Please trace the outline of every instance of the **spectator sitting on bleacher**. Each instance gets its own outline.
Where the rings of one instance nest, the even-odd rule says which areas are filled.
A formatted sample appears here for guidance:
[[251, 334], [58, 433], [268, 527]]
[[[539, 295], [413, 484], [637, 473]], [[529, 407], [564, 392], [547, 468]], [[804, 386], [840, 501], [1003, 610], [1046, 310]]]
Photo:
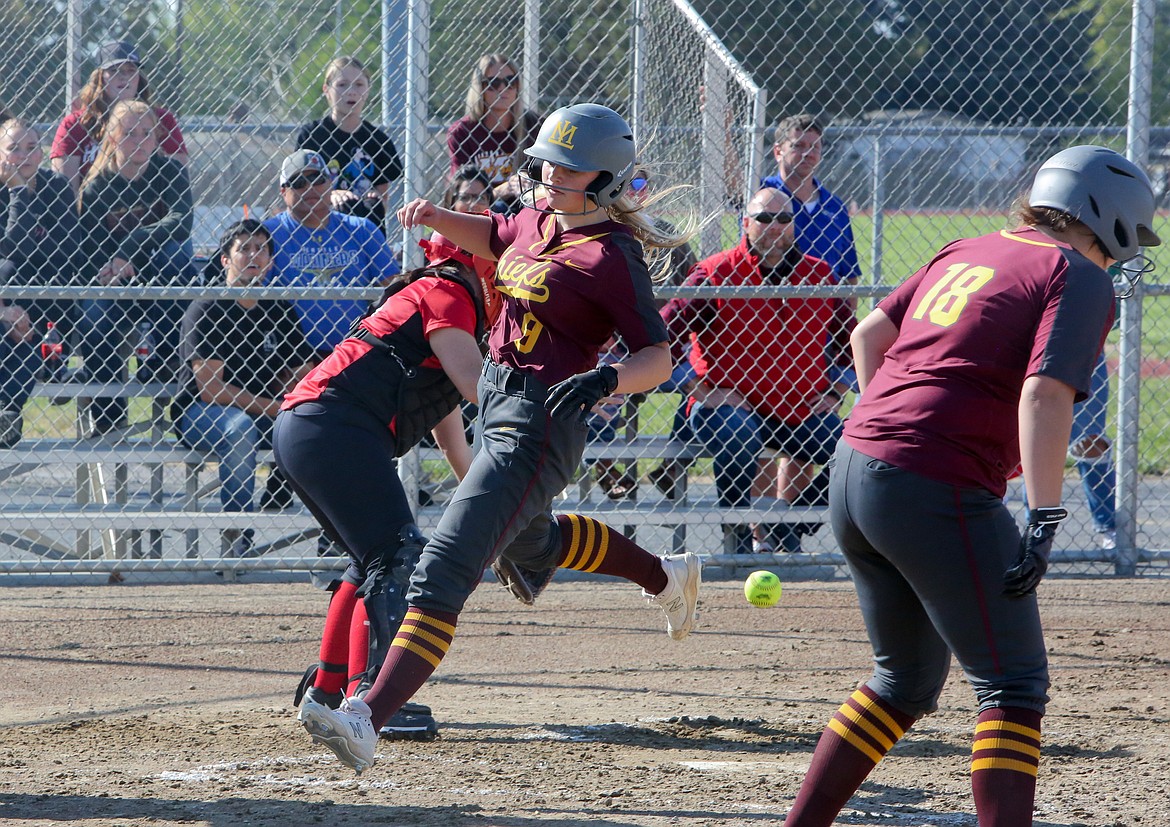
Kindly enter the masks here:
[[[277, 247], [270, 283], [289, 287], [384, 286], [400, 270], [382, 233], [370, 220], [334, 211], [329, 198], [334, 184], [327, 163], [318, 152], [298, 149], [283, 160], [280, 175], [280, 193], [288, 210], [264, 221]], [[367, 302], [359, 299], [299, 299], [293, 301], [309, 344], [322, 359], [345, 337], [352, 323], [364, 312]]]
[[[182, 389], [172, 405], [172, 418], [184, 443], [195, 449], [214, 453], [219, 460], [220, 499], [224, 511], [252, 512], [258, 449], [271, 445], [271, 431], [285, 390], [294, 386], [314, 362], [291, 303], [282, 299], [233, 299], [198, 299], [189, 305], [182, 321]], [[227, 287], [254, 287], [263, 285], [270, 269], [274, 250], [273, 239], [260, 221], [248, 218], [231, 226], [221, 239], [218, 261]], [[247, 556], [253, 545], [252, 529], [229, 533], [233, 556]]]
[[[109, 110], [120, 100], [138, 100], [151, 104], [152, 96], [147, 78], [141, 67], [141, 60], [133, 45], [123, 40], [102, 45], [97, 54], [97, 66], [80, 92], [76, 106], [59, 124], [50, 152], [52, 168], [66, 177], [75, 192], [79, 189], [96, 157]], [[188, 158], [188, 152], [175, 115], [164, 107], [155, 105], [159, 150], [185, 166]]]
[[[830, 382], [830, 334], [842, 318], [838, 306], [844, 300], [823, 298], [673, 299], [661, 311], [675, 349], [693, 341], [689, 358], [698, 376], [689, 389], [692, 404], [690, 423], [696, 437], [713, 457], [716, 487], [720, 507], [749, 507], [761, 452], [765, 445], [781, 453], [775, 489], [768, 493], [792, 503], [811, 482], [817, 465], [827, 463], [842, 429], [838, 411], [847, 387]], [[831, 270], [825, 262], [802, 254], [795, 242], [791, 198], [779, 190], [765, 187], [752, 196], [744, 221], [745, 236], [736, 247], [701, 261], [687, 278], [686, 286], [811, 285], [831, 283]], [[753, 551], [750, 527], [729, 526], [736, 554]], [[775, 530], [780, 546], [789, 552], [800, 550], [800, 536], [784, 523]]]
[[483, 54], [473, 67], [465, 101], [464, 115], [448, 128], [447, 139], [450, 175], [454, 175], [461, 166], [471, 164], [483, 170], [488, 175], [493, 191], [493, 211], [513, 213], [519, 209], [520, 186], [517, 173], [524, 160], [522, 152], [535, 141], [540, 120], [535, 114], [524, 109], [520, 93], [521, 76], [515, 63], [502, 53]]
[[[83, 270], [95, 284], [131, 287], [145, 285], [183, 285], [192, 282], [192, 262], [189, 251], [193, 219], [193, 199], [186, 168], [173, 158], [157, 153], [157, 117], [153, 109], [142, 101], [121, 101], [113, 105], [99, 152], [84, 182], [79, 201], [84, 253]], [[184, 303], [175, 300], [83, 299], [78, 302], [78, 321], [88, 380], [106, 383], [118, 381], [122, 372], [118, 351], [123, 338], [115, 335], [118, 328], [133, 322], [140, 338], [150, 338], [150, 353], [139, 367], [139, 381], [172, 381], [176, 367], [175, 356]], [[126, 417], [125, 399], [94, 399], [92, 435], [100, 435], [124, 426]]]
[[[61, 175], [39, 168], [44, 156], [37, 131], [19, 119], [5, 119], [0, 125], [0, 285], [37, 285], [66, 284], [73, 280], [75, 257], [79, 238], [77, 217], [69, 185]], [[67, 303], [45, 299], [23, 299], [10, 301], [0, 300], [0, 447], [12, 447], [22, 435], [22, 409], [33, 387], [42, 362], [37, 346], [51, 322], [63, 334]], [[63, 354], [55, 354], [57, 363], [63, 365]]]
[[370, 92], [370, 76], [363, 64], [355, 57], [344, 56], [330, 61], [325, 70], [323, 90], [330, 112], [320, 119], [304, 125], [298, 133], [296, 148], [315, 150], [325, 158], [336, 183], [331, 195], [331, 206], [340, 212], [370, 219], [381, 231], [385, 229], [386, 199], [392, 182], [402, 176], [402, 164], [390, 136], [382, 129], [363, 119], [362, 114]]

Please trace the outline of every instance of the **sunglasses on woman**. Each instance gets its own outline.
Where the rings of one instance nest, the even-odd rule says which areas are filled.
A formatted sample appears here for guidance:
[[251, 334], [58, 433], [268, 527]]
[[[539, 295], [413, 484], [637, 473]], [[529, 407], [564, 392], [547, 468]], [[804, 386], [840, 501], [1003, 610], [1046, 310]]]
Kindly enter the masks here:
[[518, 86], [519, 82], [519, 75], [512, 75], [508, 76], [502, 76], [486, 77], [482, 80], [485, 87], [497, 91], [501, 91], [507, 88], [514, 88]]
[[645, 189], [648, 183], [648, 179], [644, 176], [638, 176], [631, 179], [630, 184], [631, 191], [640, 192]]

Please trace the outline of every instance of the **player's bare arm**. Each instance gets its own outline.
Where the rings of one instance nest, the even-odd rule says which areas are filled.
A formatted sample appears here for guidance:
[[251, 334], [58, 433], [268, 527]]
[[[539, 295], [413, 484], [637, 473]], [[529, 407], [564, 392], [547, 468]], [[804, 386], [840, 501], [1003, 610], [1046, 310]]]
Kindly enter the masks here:
[[432, 429], [432, 433], [439, 448], [458, 479], [462, 480], [469, 469], [472, 457], [472, 452], [466, 440], [461, 409], [457, 407]]
[[497, 258], [490, 248], [490, 235], [491, 219], [486, 215], [462, 213], [440, 207], [426, 199], [415, 199], [398, 210], [397, 217], [403, 227], [409, 229], [420, 226], [430, 227], [473, 254], [493, 261]]
[[464, 398], [471, 402], [478, 404], [477, 385], [483, 362], [482, 356], [473, 336], [460, 328], [443, 328], [431, 334], [427, 340], [442, 366], [443, 370], [451, 380]]
[[646, 347], [631, 354], [628, 358], [612, 366], [618, 373], [618, 384], [614, 391], [615, 394], [637, 393], [650, 390], [661, 384], [670, 377], [672, 365], [668, 343], [663, 342]]
[[1029, 507], [1034, 509], [1060, 506], [1065, 459], [1072, 425], [1075, 392], [1072, 387], [1056, 379], [1035, 375], [1026, 379], [1021, 392], [1019, 411], [1020, 450]]
[[860, 392], [864, 390], [879, 368], [886, 352], [893, 344], [898, 334], [898, 329], [885, 313], [881, 309], [876, 309], [860, 322], [851, 335], [850, 339]]

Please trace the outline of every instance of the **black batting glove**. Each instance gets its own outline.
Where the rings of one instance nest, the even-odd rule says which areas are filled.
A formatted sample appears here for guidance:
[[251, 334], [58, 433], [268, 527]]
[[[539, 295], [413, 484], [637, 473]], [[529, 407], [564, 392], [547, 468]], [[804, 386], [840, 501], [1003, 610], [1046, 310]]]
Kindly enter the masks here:
[[1004, 573], [1004, 594], [1010, 597], [1022, 597], [1033, 593], [1047, 571], [1048, 561], [1057, 527], [1068, 515], [1067, 510], [1061, 507], [1029, 509], [1026, 528], [1020, 542], [1020, 553], [1014, 565]]
[[583, 416], [589, 411], [602, 399], [612, 394], [618, 384], [618, 373], [612, 366], [603, 365], [595, 369], [575, 375], [553, 386], [550, 390], [545, 403], [546, 408], [554, 419], [569, 421]]

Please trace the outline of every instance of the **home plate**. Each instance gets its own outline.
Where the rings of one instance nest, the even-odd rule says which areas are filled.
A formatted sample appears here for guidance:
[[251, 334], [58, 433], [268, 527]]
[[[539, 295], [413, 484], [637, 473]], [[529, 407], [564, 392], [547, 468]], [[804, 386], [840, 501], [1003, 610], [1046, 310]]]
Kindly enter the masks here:
[[738, 773], [747, 772], [758, 773], [762, 771], [780, 771], [796, 773], [802, 775], [806, 773], [810, 765], [808, 761], [680, 761], [682, 766], [702, 772], [723, 773]]

